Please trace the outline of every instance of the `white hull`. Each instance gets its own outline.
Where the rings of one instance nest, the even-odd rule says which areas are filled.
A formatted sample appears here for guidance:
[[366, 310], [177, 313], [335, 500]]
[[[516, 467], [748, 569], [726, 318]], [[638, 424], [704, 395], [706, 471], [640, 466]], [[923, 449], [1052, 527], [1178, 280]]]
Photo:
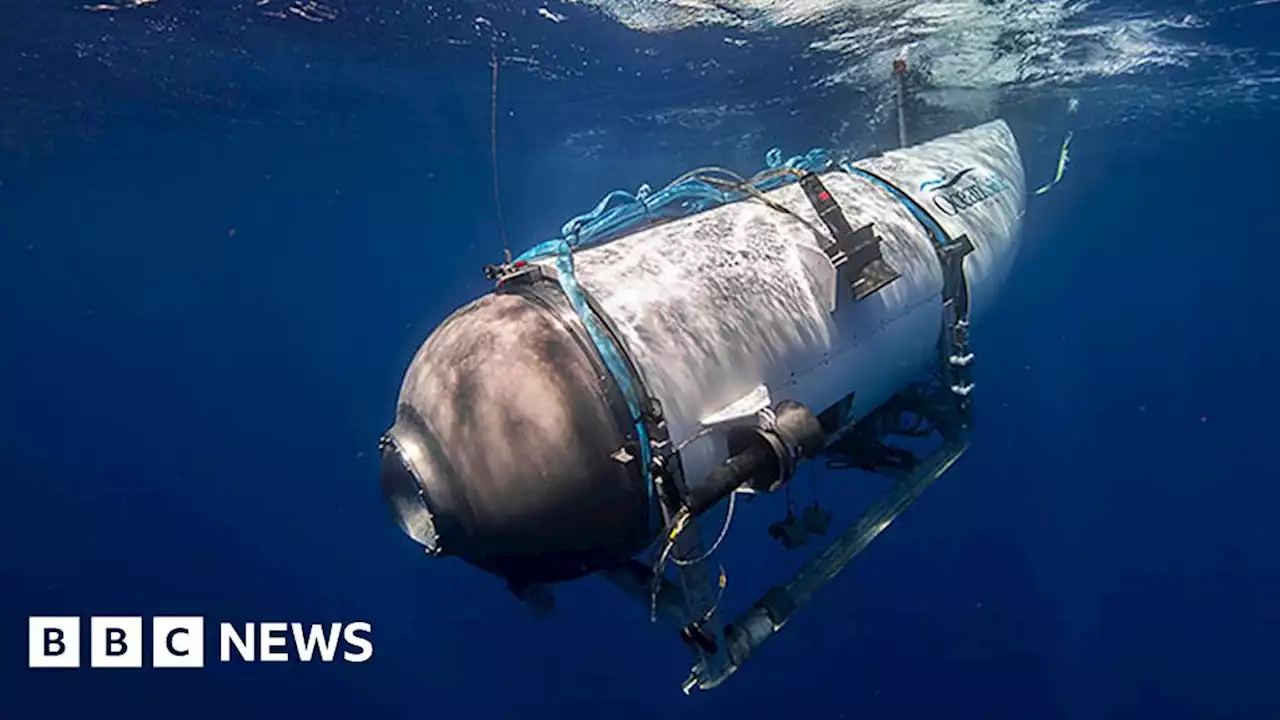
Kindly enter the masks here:
[[[799, 219], [750, 198], [574, 253], [577, 279], [611, 319], [649, 390], [664, 406], [672, 441], [679, 444], [698, 435], [712, 418], [724, 418], [726, 406], [743, 406], [763, 385], [772, 401], [793, 398], [818, 413], [855, 392], [854, 417], [864, 416], [921, 375], [935, 359], [942, 322], [942, 270], [926, 229], [894, 195], [868, 178], [834, 170], [821, 178], [854, 228], [873, 223], [886, 261], [902, 276], [871, 296], [854, 303], [844, 286], [833, 314], [824, 293], [821, 240]], [[966, 233], [976, 248], [964, 261], [973, 318], [980, 319], [1007, 277], [1019, 246], [1026, 182], [1015, 138], [1002, 120], [854, 164], [900, 188], [923, 206], [952, 238]], [[687, 481], [693, 485], [726, 457], [721, 434], [704, 432], [681, 453]], [[799, 186], [793, 183], [766, 194], [819, 229], [824, 227]], [[966, 168], [971, 168], [949, 188], [936, 187]]]

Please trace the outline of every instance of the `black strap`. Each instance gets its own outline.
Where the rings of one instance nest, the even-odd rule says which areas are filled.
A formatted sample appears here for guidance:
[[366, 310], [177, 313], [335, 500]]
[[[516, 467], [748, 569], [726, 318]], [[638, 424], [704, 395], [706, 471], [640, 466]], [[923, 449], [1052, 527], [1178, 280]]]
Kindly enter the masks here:
[[799, 182], [808, 199], [832, 237], [832, 241], [822, 248], [838, 271], [845, 272], [855, 300], [860, 300], [872, 294], [898, 278], [900, 274], [884, 260], [881, 249], [881, 241], [875, 234], [873, 225], [869, 224], [854, 230], [839, 205], [816, 174], [810, 172], [802, 175]]
[[952, 239], [941, 225], [924, 207], [908, 194], [884, 178], [867, 170], [845, 164], [846, 171], [866, 177], [886, 190], [903, 204], [931, 238], [943, 273], [944, 284], [942, 293], [944, 324], [939, 350], [944, 378], [955, 400], [963, 423], [968, 424], [971, 418], [972, 410], [969, 395], [973, 389], [971, 364], [974, 357], [969, 344], [970, 301], [963, 263], [965, 257], [975, 249], [973, 242], [964, 234]]

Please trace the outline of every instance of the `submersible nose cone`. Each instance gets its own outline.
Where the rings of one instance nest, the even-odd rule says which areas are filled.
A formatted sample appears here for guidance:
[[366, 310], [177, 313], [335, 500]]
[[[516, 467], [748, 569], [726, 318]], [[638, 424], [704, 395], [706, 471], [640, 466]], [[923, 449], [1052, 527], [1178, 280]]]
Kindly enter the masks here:
[[386, 503], [403, 531], [434, 554], [455, 555], [476, 566], [519, 583], [571, 580], [625, 560], [647, 545], [649, 497], [638, 461], [623, 463], [613, 457], [632, 431], [625, 401], [602, 364], [581, 323], [560, 293], [527, 288], [487, 295], [458, 310], [435, 330], [412, 359], [402, 386], [395, 421], [382, 442], [381, 482]]

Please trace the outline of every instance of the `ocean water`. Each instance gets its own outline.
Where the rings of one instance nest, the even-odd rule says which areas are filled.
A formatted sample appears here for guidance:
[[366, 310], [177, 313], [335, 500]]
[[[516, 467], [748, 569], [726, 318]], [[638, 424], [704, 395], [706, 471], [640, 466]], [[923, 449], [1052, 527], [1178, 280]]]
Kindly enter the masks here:
[[[1280, 718], [1280, 660], [1280, 481], [1271, 450], [1280, 400], [1280, 322], [1274, 313], [1280, 233], [1272, 223], [1280, 120], [1280, 3], [1023, 0], [726, 0], [463, 3], [132, 0], [97, 4], [12, 2], [0, 7], [0, 522], [0, 717], [656, 717], [987, 718]], [[1032, 187], [1052, 178], [1064, 132], [1074, 133], [1064, 180], [1028, 203], [1022, 253], [997, 306], [975, 333], [978, 423], [969, 454], [724, 687], [687, 698], [678, 691], [690, 657], [675, 635], [605, 583], [589, 579], [560, 589], [556, 614], [535, 622], [501, 584], [454, 561], [429, 560], [388, 521], [378, 490], [376, 448], [412, 352], [451, 310], [488, 289], [480, 266], [500, 259], [504, 232], [517, 250], [548, 238], [610, 190], [660, 184], [707, 163], [753, 173], [773, 146], [793, 155], [816, 145], [869, 152], [894, 144], [892, 60], [910, 64], [909, 133], [925, 139], [1001, 116], [1017, 133]], [[210, 663], [202, 670], [27, 669], [23, 650], [31, 615], [198, 615], [221, 622], [370, 622], [376, 651], [365, 663]], [[722, 551], [732, 603], [794, 562], [757, 538], [776, 517], [753, 506]], [[496, 141], [503, 221], [495, 210], [491, 164], [491, 57], [499, 57]], [[844, 477], [822, 472], [814, 491], [840, 497]], [[835, 505], [837, 523], [852, 521], [855, 508]]]

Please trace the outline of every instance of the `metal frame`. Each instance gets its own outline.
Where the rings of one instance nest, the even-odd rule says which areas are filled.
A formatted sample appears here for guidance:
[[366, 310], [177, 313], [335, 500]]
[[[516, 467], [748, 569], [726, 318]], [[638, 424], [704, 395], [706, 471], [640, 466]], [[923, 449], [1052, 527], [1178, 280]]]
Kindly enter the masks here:
[[[966, 235], [951, 239], [922, 207], [910, 208], [932, 238], [944, 278], [938, 366], [934, 379], [908, 387], [861, 420], [829, 435], [825, 452], [829, 465], [867, 470], [893, 479], [893, 486], [863, 512], [861, 516], [784, 584], [774, 586], [731, 621], [721, 626], [714, 604], [704, 617], [698, 611], [707, 607], [705, 592], [715, 592], [703, 563], [678, 567], [676, 583], [636, 562], [602, 574], [634, 598], [653, 603], [652, 613], [679, 627], [694, 653], [694, 665], [681, 687], [685, 693], [716, 688], [743, 666], [766, 641], [778, 633], [794, 615], [859, 554], [961, 457], [968, 447], [972, 421], [972, 352], [969, 346], [969, 291], [963, 263], [975, 247]], [[918, 432], [902, 430], [902, 416], [914, 415], [928, 423], [938, 445], [924, 458], [885, 442], [895, 435], [920, 437]], [[688, 527], [676, 538], [678, 551], [685, 557], [696, 557], [701, 543], [697, 527]], [[872, 448], [893, 448], [895, 461], [877, 465]], [[691, 626], [703, 634], [701, 643], [688, 641]]]

